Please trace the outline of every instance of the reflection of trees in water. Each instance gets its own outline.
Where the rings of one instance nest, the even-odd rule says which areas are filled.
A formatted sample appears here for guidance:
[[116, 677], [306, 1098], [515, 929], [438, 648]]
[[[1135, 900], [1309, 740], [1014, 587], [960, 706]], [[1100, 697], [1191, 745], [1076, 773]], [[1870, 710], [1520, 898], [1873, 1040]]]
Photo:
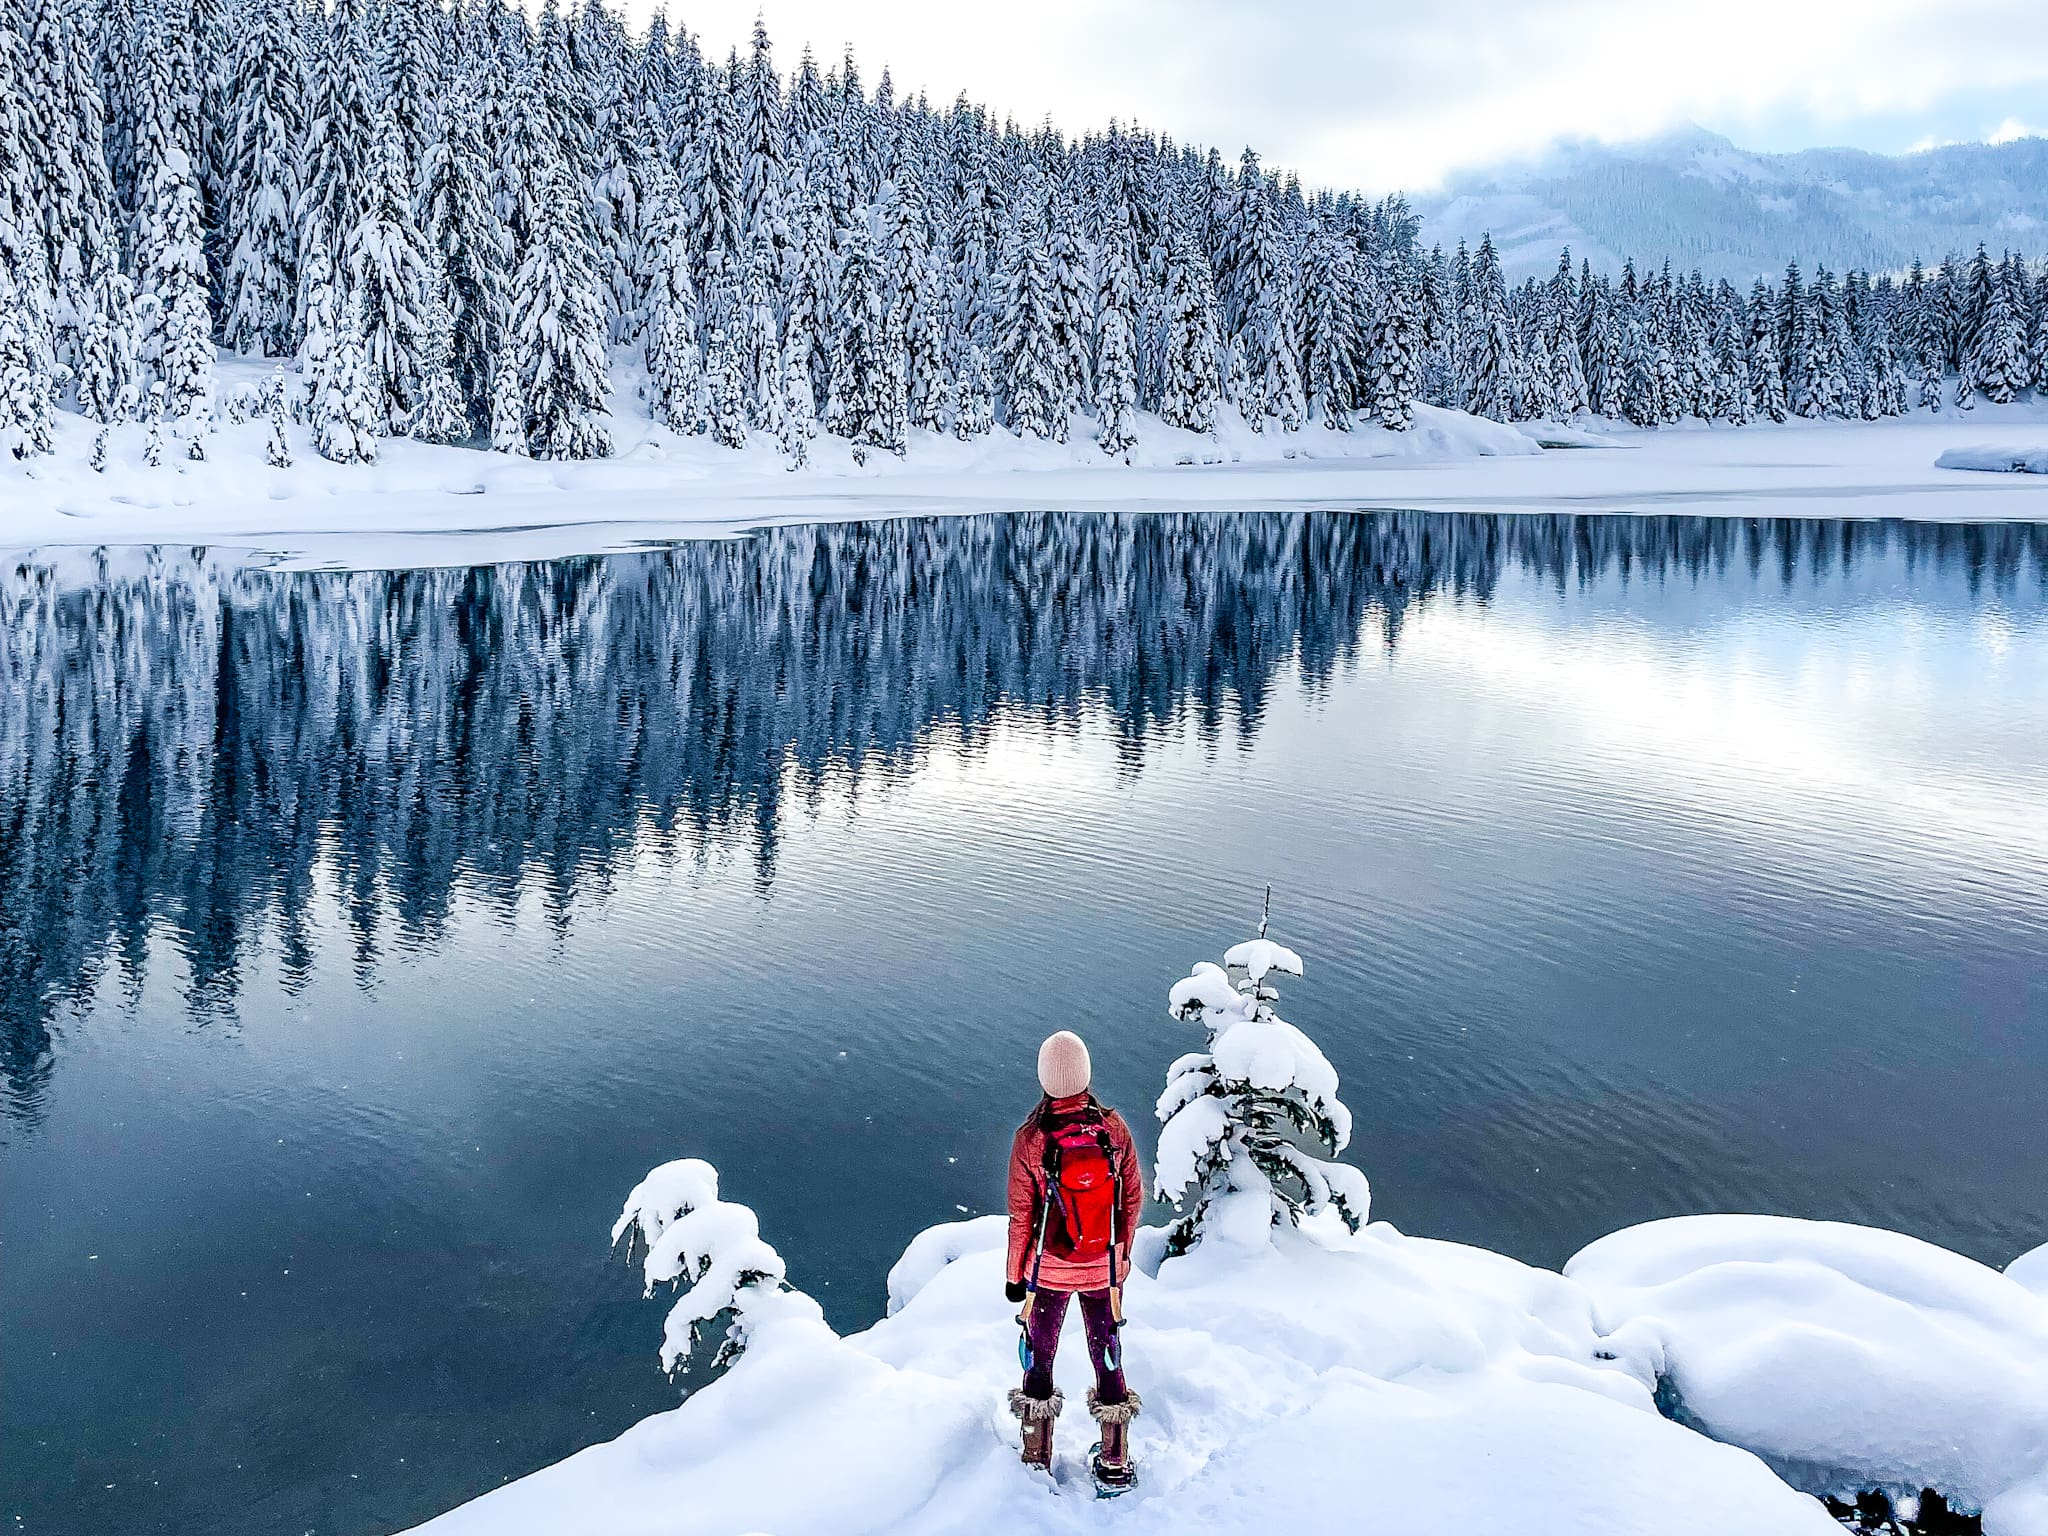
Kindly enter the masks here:
[[971, 754], [999, 713], [1070, 729], [1086, 715], [1110, 722], [1133, 769], [1157, 732], [1187, 727], [1207, 741], [1255, 735], [1276, 668], [1291, 660], [1315, 688], [1353, 653], [1368, 622], [1394, 644], [1409, 613], [1438, 593], [1487, 599], [1507, 568], [1535, 571], [1563, 588], [1613, 573], [1654, 578], [1773, 572], [1790, 585], [1883, 553], [1995, 587], [2048, 579], [2048, 531], [2035, 526], [1388, 514], [1027, 515], [795, 529], [635, 556], [426, 572], [288, 575], [229, 569], [165, 551], [81, 581], [25, 565], [0, 581], [0, 799], [0, 1076], [23, 1105], [49, 1066], [51, 1015], [89, 1001], [110, 961], [137, 987], [153, 928], [182, 955], [195, 1012], [229, 1004], [252, 943], [272, 933], [290, 986], [307, 975], [315, 868], [331, 869], [362, 968], [372, 966], [387, 916], [410, 942], [434, 942], [459, 886], [506, 910], [536, 881], [561, 920], [576, 889], [603, 886], [625, 848], [745, 842], [770, 881], [786, 793], [817, 797], [827, 775], [857, 796], [863, 775], [915, 759], [942, 724]]

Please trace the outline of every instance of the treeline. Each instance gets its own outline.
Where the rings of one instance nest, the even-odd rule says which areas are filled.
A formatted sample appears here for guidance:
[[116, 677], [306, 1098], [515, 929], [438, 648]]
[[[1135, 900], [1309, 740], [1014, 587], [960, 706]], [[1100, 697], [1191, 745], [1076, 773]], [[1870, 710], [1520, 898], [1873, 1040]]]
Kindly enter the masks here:
[[[338, 0], [332, 11], [293, 0], [0, 0], [0, 441], [18, 458], [50, 451], [57, 408], [106, 424], [144, 419], [152, 462], [169, 434], [201, 458], [214, 420], [270, 411], [273, 461], [290, 462], [287, 417], [309, 424], [317, 451], [339, 461], [371, 460], [392, 434], [560, 459], [607, 454], [614, 379], [628, 381], [657, 422], [737, 448], [760, 435], [800, 465], [820, 430], [867, 452], [903, 453], [911, 430], [1064, 438], [1085, 429], [1114, 457], [1134, 446], [1140, 410], [1199, 432], [1233, 409], [1258, 430], [1408, 426], [1417, 400], [1502, 419], [1610, 415], [1642, 422], [1893, 414], [1919, 404], [2007, 399], [2043, 381], [2048, 278], [2017, 257], [1950, 258], [1932, 275], [1788, 274], [1747, 294], [1670, 271], [1599, 276], [1564, 259], [1555, 280], [1509, 288], [1493, 248], [1424, 251], [1405, 201], [1303, 189], [1296, 178], [1116, 125], [1078, 140], [995, 120], [962, 97], [946, 108], [865, 86], [852, 55], [823, 73], [807, 52], [786, 79], [758, 25], [749, 52], [717, 60], [660, 15], [637, 37], [599, 0], [529, 18], [500, 0]], [[280, 361], [266, 399], [216, 386], [217, 349]]]

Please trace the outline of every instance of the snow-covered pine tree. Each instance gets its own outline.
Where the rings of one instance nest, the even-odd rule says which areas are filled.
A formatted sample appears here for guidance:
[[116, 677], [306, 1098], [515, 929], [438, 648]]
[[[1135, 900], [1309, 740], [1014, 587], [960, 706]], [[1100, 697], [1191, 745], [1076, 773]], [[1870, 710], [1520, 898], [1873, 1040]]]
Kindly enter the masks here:
[[290, 449], [287, 420], [287, 387], [284, 371], [281, 365], [274, 373], [267, 391], [268, 435], [266, 449], [267, 461], [272, 468], [285, 469], [292, 467], [293, 460]]
[[1353, 404], [1359, 394], [1359, 336], [1355, 306], [1358, 283], [1353, 242], [1337, 230], [1315, 226], [1304, 243], [1300, 284], [1302, 295], [1301, 329], [1302, 369], [1309, 420], [1318, 420], [1331, 430], [1349, 431]]
[[1768, 285], [1759, 277], [1753, 286], [1748, 305], [1749, 331], [1746, 350], [1746, 382], [1752, 414], [1777, 422], [1786, 421], [1789, 412], [1778, 349], [1779, 327]]
[[900, 457], [906, 453], [908, 425], [908, 371], [909, 353], [906, 325], [905, 305], [900, 300], [888, 307], [883, 325], [879, 404], [875, 433], [877, 445]]
[[1905, 415], [1907, 409], [1907, 381], [1892, 339], [1890, 323], [1880, 312], [1872, 318], [1864, 351], [1864, 368], [1873, 414], [1882, 417]]
[[1788, 272], [1786, 284], [1788, 290], [1797, 285], [1799, 292], [1796, 307], [1792, 310], [1791, 339], [1783, 361], [1788, 407], [1793, 414], [1810, 420], [1826, 414], [1830, 399], [1823, 352], [1824, 328], [1816, 305], [1808, 296], [1795, 268]]
[[213, 393], [215, 361], [199, 190], [185, 153], [174, 145], [165, 147], [157, 174], [152, 217], [157, 232], [150, 286], [161, 308], [161, 333], [155, 372], [165, 387], [165, 410], [196, 447], [207, 428]]
[[297, 272], [300, 240], [298, 154], [305, 131], [305, 84], [296, 7], [288, 0], [250, 0], [241, 15], [221, 223], [228, 251], [222, 311], [223, 343], [234, 351], [277, 357], [290, 356], [295, 343]]
[[740, 350], [722, 326], [714, 324], [708, 338], [705, 381], [708, 399], [711, 436], [722, 446], [736, 450], [746, 447], [747, 421], [747, 383]]
[[1418, 397], [1422, 381], [1417, 332], [1409, 291], [1396, 280], [1381, 284], [1381, 298], [1373, 329], [1369, 367], [1371, 390], [1370, 406], [1383, 428], [1394, 431], [1407, 431], [1412, 424], [1414, 402]]
[[1137, 276], [1126, 240], [1112, 239], [1103, 242], [1098, 254], [1097, 321], [1092, 374], [1095, 386], [1094, 408], [1097, 441], [1107, 455], [1126, 458], [1136, 442], [1136, 409], [1139, 396], [1139, 362], [1135, 310]]
[[325, 458], [342, 464], [375, 463], [379, 453], [377, 440], [386, 427], [378, 387], [365, 356], [359, 307], [347, 296], [335, 302], [335, 327], [324, 367], [313, 379], [312, 426], [315, 449]]
[[752, 238], [746, 273], [732, 322], [732, 340], [742, 385], [745, 417], [748, 427], [779, 435], [783, 406], [781, 366], [783, 348], [775, 312], [775, 282], [776, 250], [770, 234], [761, 231]]
[[691, 259], [683, 228], [679, 195], [671, 180], [659, 178], [649, 221], [655, 231], [648, 255], [652, 266], [648, 291], [648, 325], [645, 340], [651, 411], [655, 419], [679, 433], [698, 434], [708, 429], [696, 295], [691, 283]]
[[131, 71], [132, 117], [127, 138], [133, 160], [128, 190], [128, 249], [139, 298], [138, 356], [153, 369], [161, 347], [161, 322], [165, 307], [156, 300], [154, 277], [163, 236], [157, 189], [167, 153], [174, 147], [188, 155], [196, 134], [193, 129], [195, 83], [192, 78], [187, 17], [169, 15], [169, 0], [139, 0], [126, 64]]
[[299, 371], [307, 381], [305, 400], [309, 410], [319, 387], [319, 381], [327, 376], [339, 328], [340, 300], [326, 231], [318, 222], [307, 232], [299, 274], [299, 305], [302, 322], [298, 360]]
[[891, 434], [896, 413], [891, 409], [902, 377], [902, 363], [891, 355], [890, 317], [874, 247], [869, 209], [856, 208], [840, 234], [841, 255], [836, 284], [840, 298], [839, 328], [834, 340], [831, 399], [837, 418], [827, 423], [852, 443], [856, 462], [864, 463], [870, 447], [900, 454], [904, 444]]
[[151, 468], [161, 467], [163, 453], [162, 426], [165, 413], [165, 387], [160, 381], [149, 384], [144, 414], [147, 426], [144, 451], [144, 465]]
[[1590, 408], [1590, 394], [1577, 329], [1575, 288], [1570, 267], [1570, 253], [1566, 249], [1546, 297], [1544, 324], [1550, 363], [1549, 392], [1551, 413], [1562, 422], [1571, 422]]
[[1754, 417], [1748, 374], [1748, 327], [1742, 299], [1725, 280], [1716, 289], [1712, 339], [1714, 371], [1714, 405], [1716, 418], [1734, 425], [1747, 425]]
[[317, 223], [331, 239], [345, 236], [362, 220], [382, 164], [371, 152], [376, 133], [375, 91], [363, 0], [336, 0], [322, 30], [315, 14], [306, 40], [315, 62], [305, 142], [300, 155], [298, 222], [303, 242]]
[[1510, 393], [1515, 351], [1503, 275], [1489, 234], [1484, 234], [1473, 264], [1471, 281], [1473, 293], [1467, 339], [1464, 388], [1465, 410], [1493, 420], [1506, 420], [1512, 404]]
[[[784, 199], [787, 191], [789, 146], [785, 102], [765, 27], [757, 14], [752, 36], [750, 57], [738, 80], [727, 82], [738, 97], [736, 115], [739, 134], [738, 161], [738, 233], [750, 245], [766, 240], [769, 248], [771, 273], [779, 274], [782, 251], [791, 243]], [[768, 360], [772, 393], [780, 371], [777, 359]], [[767, 417], [780, 421], [781, 407], [765, 414], [759, 425], [772, 426]]]
[[1555, 401], [1551, 377], [1553, 366], [1548, 347], [1548, 338], [1539, 318], [1523, 314], [1517, 317], [1513, 400], [1514, 404], [1512, 419], [1531, 420], [1550, 417]]
[[1952, 281], [1949, 288], [1957, 295], [1953, 304], [1955, 360], [1960, 369], [1975, 352], [1980, 332], [1990, 309], [1998, 270], [1989, 259], [1986, 244], [1980, 241], [1959, 283]]
[[[30, 181], [13, 195], [0, 192], [0, 221], [9, 202], [40, 218], [45, 267], [30, 286], [48, 293], [56, 363], [77, 372], [84, 338], [103, 284], [118, 267], [119, 249], [105, 149], [105, 109], [95, 66], [92, 36], [99, 19], [83, 0], [42, 0], [28, 35], [18, 123]], [[9, 163], [10, 151], [0, 146], [0, 168]], [[6, 61], [0, 58], [0, 80], [6, 79]], [[0, 140], [9, 131], [0, 121]]]
[[697, 93], [689, 133], [677, 171], [685, 219], [690, 230], [694, 281], [698, 292], [705, 295], [734, 262], [740, 237], [738, 201], [740, 196], [733, 119], [720, 71], [708, 64], [699, 70]]
[[1655, 349], [1648, 332], [1648, 323], [1637, 307], [1632, 307], [1617, 317], [1621, 327], [1619, 352], [1622, 412], [1625, 419], [1639, 427], [1654, 427], [1660, 424], [1662, 413]]
[[526, 434], [527, 412], [517, 357], [509, 345], [503, 353], [494, 372], [490, 401], [489, 430], [491, 451], [511, 456], [526, 457], [530, 455]]
[[606, 325], [587, 250], [587, 241], [576, 215], [580, 203], [567, 166], [558, 160], [548, 170], [546, 184], [537, 202], [531, 241], [511, 286], [522, 307], [508, 340], [518, 360], [520, 387], [527, 412], [525, 436], [531, 454], [541, 459], [584, 459], [608, 456], [612, 447], [600, 419], [606, 408]]
[[2038, 399], [2048, 397], [2048, 257], [2043, 257], [2034, 284], [2029, 349], [2032, 376]]
[[1648, 406], [1656, 423], [1662, 425], [1674, 424], [1691, 411], [1691, 404], [1682, 390], [1677, 367], [1677, 339], [1674, 333], [1674, 316], [1667, 268], [1657, 294], [1647, 301], [1646, 341], [1653, 403]]
[[1222, 386], [1218, 363], [1220, 346], [1210, 268], [1189, 235], [1175, 230], [1168, 254], [1161, 376], [1160, 415], [1167, 424], [1200, 433], [1213, 432]]
[[451, 315], [451, 367], [467, 413], [474, 420], [488, 419], [496, 360], [502, 351], [510, 307], [509, 282], [512, 258], [511, 237], [492, 194], [493, 165], [484, 105], [485, 86], [477, 65], [468, 64], [454, 78], [423, 159], [416, 225], [440, 268], [443, 297]]
[[835, 267], [832, 248], [832, 217], [825, 191], [810, 175], [808, 161], [824, 151], [814, 132], [805, 155], [793, 161], [787, 203], [792, 221], [792, 245], [786, 254], [787, 270], [785, 333], [808, 337], [814, 403], [825, 396], [829, 387], [832, 347], [825, 343], [835, 327]]
[[1817, 266], [1809, 297], [1813, 343], [1810, 405], [1815, 416], [1831, 417], [1854, 414], [1849, 373], [1851, 345], [1844, 317], [1839, 286], [1825, 266]]
[[814, 408], [807, 337], [800, 333], [793, 335], [782, 362], [781, 377], [783, 407], [778, 423], [779, 443], [787, 468], [792, 471], [802, 469], [808, 463], [809, 443], [815, 431]]
[[362, 342], [372, 390], [389, 435], [404, 435], [419, 407], [427, 369], [427, 310], [433, 301], [434, 277], [430, 255], [415, 224], [402, 130], [394, 114], [381, 113], [373, 152], [382, 170], [372, 181], [361, 219], [347, 237], [344, 260], [350, 292], [363, 321]]
[[908, 308], [907, 351], [908, 419], [911, 426], [931, 431], [943, 431], [953, 411], [957, 385], [950, 367], [947, 321], [951, 309], [945, 290], [945, 264], [936, 250], [922, 254], [904, 297]]
[[1129, 313], [1122, 305], [1113, 304], [1104, 308], [1095, 381], [1096, 441], [1106, 455], [1127, 460], [1137, 441], [1135, 410], [1137, 396], [1134, 341]]
[[1015, 434], [1065, 442], [1067, 434], [1067, 365], [1060, 339], [1061, 314], [1054, 286], [1046, 216], [1046, 189], [1043, 175], [1036, 166], [1026, 166], [1017, 188], [996, 281], [999, 303], [996, 340], [999, 378], [1006, 423]]
[[49, 453], [54, 445], [50, 410], [51, 378], [44, 350], [37, 342], [38, 328], [48, 324], [40, 295], [25, 294], [16, 282], [11, 259], [0, 259], [0, 451], [17, 460]]
[[1284, 431], [1298, 431], [1307, 411], [1300, 369], [1297, 270], [1293, 242], [1281, 213], [1281, 201], [1271, 186], [1262, 184], [1249, 198], [1236, 275], [1239, 310], [1236, 327], [1225, 336], [1243, 363], [1245, 383], [1234, 395], [1249, 424], [1259, 431], [1269, 419]]
[[89, 419], [106, 425], [127, 419], [134, 411], [138, 384], [133, 327], [133, 287], [128, 277], [116, 271], [107, 273], [100, 284], [83, 340], [77, 367], [77, 392], [79, 409]]
[[1584, 317], [1583, 344], [1588, 363], [1588, 404], [1594, 415], [1610, 420], [1622, 418], [1625, 374], [1622, 358], [1622, 341], [1617, 314], [1604, 276], [1582, 290], [1590, 295]]
[[418, 393], [409, 433], [417, 440], [445, 446], [467, 442], [474, 430], [452, 371], [452, 324], [448, 309], [438, 294], [428, 294], [423, 333], [420, 339]]
[[959, 397], [952, 428], [955, 437], [965, 442], [989, 434], [993, 429], [993, 385], [987, 355], [977, 343], [966, 343], [964, 358], [959, 369]]
[[1302, 974], [1300, 957], [1262, 934], [1227, 951], [1222, 966], [1203, 961], [1169, 993], [1169, 1011], [1177, 1018], [1203, 1024], [1205, 1047], [1173, 1062], [1157, 1107], [1161, 1128], [1155, 1171], [1156, 1192], [1180, 1213], [1169, 1230], [1166, 1252], [1171, 1256], [1212, 1240], [1250, 1249], [1269, 1243], [1274, 1227], [1298, 1225], [1304, 1218], [1331, 1211], [1355, 1232], [1368, 1217], [1369, 1183], [1357, 1169], [1304, 1151], [1303, 1143], [1319, 1144], [1333, 1159], [1349, 1143], [1352, 1117], [1338, 1095], [1338, 1075], [1311, 1039], [1276, 1014], [1272, 976]]
[[1066, 389], [1060, 412], [1062, 420], [1070, 419], [1092, 395], [1091, 356], [1096, 323], [1096, 297], [1090, 278], [1090, 256], [1080, 232], [1074, 199], [1055, 188], [1050, 193], [1046, 212], [1050, 244], [1048, 266], [1054, 347]]
[[382, 112], [393, 121], [399, 138], [398, 161], [404, 166], [407, 182], [398, 194], [410, 198], [412, 187], [437, 128], [438, 104], [443, 85], [443, 15], [437, 0], [382, 0], [371, 22], [378, 34], [374, 51]]
[[2025, 324], [2008, 275], [2001, 271], [1990, 274], [1984, 310], [1977, 322], [1969, 357], [1969, 370], [1977, 387], [1993, 404], [2011, 404], [2028, 384], [2030, 375]]

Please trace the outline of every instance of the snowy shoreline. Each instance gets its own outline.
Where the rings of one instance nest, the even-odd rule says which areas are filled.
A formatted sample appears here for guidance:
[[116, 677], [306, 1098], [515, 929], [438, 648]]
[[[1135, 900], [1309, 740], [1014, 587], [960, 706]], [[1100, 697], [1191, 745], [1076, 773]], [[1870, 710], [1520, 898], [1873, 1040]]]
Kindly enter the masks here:
[[[1820, 1498], [1880, 1490], [1902, 1511], [1933, 1487], [1958, 1508], [1982, 1511], [1985, 1536], [2045, 1536], [2048, 1523], [2048, 1247], [2016, 1259], [2003, 1273], [1903, 1235], [1841, 1224], [1758, 1216], [1699, 1216], [1648, 1223], [1597, 1241], [1555, 1274], [1476, 1247], [1409, 1236], [1380, 1221], [1353, 1235], [1329, 1218], [1259, 1244], [1212, 1242], [1130, 1278], [1125, 1353], [1147, 1404], [1133, 1445], [1147, 1467], [1141, 1492], [1117, 1503], [1118, 1528], [1168, 1534], [1353, 1528], [1364, 1509], [1400, 1507], [1430, 1530], [1512, 1530], [1519, 1536], [1662, 1536], [1674, 1518], [1719, 1531], [1840, 1535]], [[1102, 1520], [1079, 1461], [1092, 1429], [1077, 1408], [1060, 1424], [1054, 1481], [1021, 1470], [1003, 1400], [1014, 1365], [1014, 1324], [1001, 1297], [1004, 1218], [988, 1215], [921, 1233], [890, 1276], [890, 1315], [859, 1334], [835, 1337], [799, 1293], [784, 1293], [773, 1330], [756, 1319], [747, 1351], [729, 1371], [667, 1412], [417, 1527], [429, 1536], [592, 1536], [1095, 1530]], [[1088, 1375], [1077, 1348], [1062, 1351], [1056, 1377], [1077, 1405]]]
[[[1429, 1531], [1513, 1530], [1520, 1536], [1662, 1536], [1677, 1509], [1691, 1525], [1755, 1536], [1820, 1536], [1840, 1531], [1826, 1503], [1875, 1495], [1906, 1519], [1930, 1503], [1981, 1516], [1985, 1536], [2048, 1536], [2048, 1244], [1997, 1270], [1911, 1237], [1847, 1224], [1763, 1216], [1697, 1216], [1648, 1222], [1599, 1239], [1554, 1273], [1475, 1247], [1407, 1236], [1371, 1214], [1366, 1176], [1341, 1160], [1353, 1123], [1328, 1058], [1278, 1012], [1277, 978], [1302, 975], [1300, 955], [1266, 938], [1260, 935], [1195, 968], [1169, 992], [1169, 1013], [1203, 1029], [1202, 1048], [1174, 1060], [1155, 1110], [1162, 1126], [1148, 1189], [1177, 1215], [1135, 1233], [1121, 1336], [1125, 1369], [1145, 1404], [1131, 1427], [1140, 1483], [1114, 1507], [1117, 1528], [1165, 1535], [1357, 1529], [1368, 1510], [1395, 1508]], [[711, 1536], [1098, 1530], [1103, 1521], [1086, 1465], [1088, 1364], [1080, 1349], [1060, 1349], [1053, 1379], [1073, 1411], [1054, 1426], [1052, 1474], [1020, 1465], [1008, 1398], [1016, 1362], [1004, 1213], [945, 1223], [917, 1236], [888, 1275], [888, 1315], [860, 1333], [840, 1336], [712, 1166], [687, 1157], [657, 1166], [631, 1192], [610, 1234], [640, 1266], [648, 1297], [674, 1287], [658, 1353], [666, 1370], [710, 1353], [726, 1371], [676, 1407], [418, 1527], [430, 1536]]]
[[262, 421], [221, 428], [206, 460], [141, 464], [142, 427], [116, 429], [108, 471], [88, 469], [91, 424], [64, 414], [54, 456], [0, 466], [5, 548], [43, 550], [177, 543], [243, 550], [280, 567], [409, 567], [605, 553], [780, 524], [1029, 510], [1386, 508], [1416, 511], [1642, 513], [1961, 520], [2041, 519], [2048, 511], [2037, 480], [1934, 467], [1959, 437], [2001, 450], [2038, 443], [2048, 407], [2032, 404], [1884, 421], [1640, 430], [1608, 423], [1509, 426], [1421, 406], [1413, 431], [1257, 433], [1230, 419], [1209, 437], [1144, 420], [1130, 464], [1108, 462], [1085, 432], [1063, 445], [996, 434], [970, 443], [919, 432], [904, 459], [876, 455], [857, 467], [843, 443], [821, 438], [809, 468], [788, 473], [769, 443], [737, 453], [636, 420], [612, 460], [550, 463], [392, 439], [378, 465], [336, 465], [305, 452], [289, 471], [266, 466]]

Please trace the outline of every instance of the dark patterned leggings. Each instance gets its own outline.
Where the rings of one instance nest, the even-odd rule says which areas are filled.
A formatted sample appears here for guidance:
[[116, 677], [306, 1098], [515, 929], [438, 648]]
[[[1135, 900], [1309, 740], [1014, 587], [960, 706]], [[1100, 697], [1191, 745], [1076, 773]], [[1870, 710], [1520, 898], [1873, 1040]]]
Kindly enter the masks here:
[[[1048, 1398], [1053, 1392], [1053, 1363], [1072, 1292], [1040, 1287], [1030, 1310], [1027, 1334], [1033, 1364], [1023, 1377], [1024, 1394], [1036, 1398]], [[1115, 1332], [1108, 1289], [1078, 1293], [1088, 1352], [1096, 1373], [1098, 1400], [1106, 1404], [1122, 1403], [1128, 1397], [1119, 1351], [1116, 1364], [1110, 1364], [1109, 1353]]]

